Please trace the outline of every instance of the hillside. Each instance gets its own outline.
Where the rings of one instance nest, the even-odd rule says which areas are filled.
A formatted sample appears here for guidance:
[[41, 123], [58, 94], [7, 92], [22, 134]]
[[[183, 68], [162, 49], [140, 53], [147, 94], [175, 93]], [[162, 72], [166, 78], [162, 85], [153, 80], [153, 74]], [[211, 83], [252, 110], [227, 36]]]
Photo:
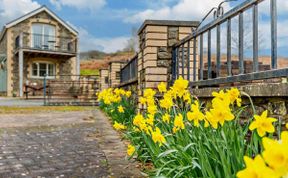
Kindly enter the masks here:
[[81, 62], [80, 66], [81, 70], [81, 74], [86, 75], [94, 75], [98, 74], [98, 70], [102, 68], [107, 68], [110, 61], [126, 61], [132, 58], [135, 54], [131, 52], [116, 52], [118, 53], [109, 54], [103, 53], [101, 54], [97, 54], [98, 57], [90, 58], [81, 58]]

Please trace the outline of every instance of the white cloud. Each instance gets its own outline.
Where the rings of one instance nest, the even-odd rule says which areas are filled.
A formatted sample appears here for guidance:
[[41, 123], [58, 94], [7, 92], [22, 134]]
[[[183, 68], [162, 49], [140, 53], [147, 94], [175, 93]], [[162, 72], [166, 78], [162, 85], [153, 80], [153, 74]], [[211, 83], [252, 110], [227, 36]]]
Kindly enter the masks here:
[[84, 10], [88, 9], [92, 11], [92, 10], [96, 10], [101, 8], [105, 6], [106, 4], [106, 0], [49, 0], [51, 4], [53, 4], [59, 10], [63, 7], [61, 6], [66, 6], [73, 7], [80, 10]]
[[[134, 23], [142, 22], [143, 21], [147, 19], [159, 19], [180, 20], [201, 20], [204, 16], [212, 7], [216, 7], [223, 0], [204, 0], [206, 1], [200, 0], [180, 0], [176, 5], [172, 6], [171, 7], [167, 6], [157, 9], [148, 9], [144, 10], [124, 19], [125, 22]], [[226, 10], [228, 6], [230, 5], [226, 3], [224, 6]]]
[[36, 8], [40, 7], [40, 4], [37, 2], [33, 0], [0, 0], [0, 25], [2, 26], [10, 21], [23, 15], [31, 11], [36, 9]]
[[86, 30], [84, 28], [80, 27], [78, 29], [80, 41], [80, 51], [82, 51], [95, 50], [95, 49], [103, 51], [108, 53], [115, 52], [119, 50], [122, 50], [126, 46], [129, 39], [129, 37], [123, 36], [112, 38], [98, 38], [92, 35]]

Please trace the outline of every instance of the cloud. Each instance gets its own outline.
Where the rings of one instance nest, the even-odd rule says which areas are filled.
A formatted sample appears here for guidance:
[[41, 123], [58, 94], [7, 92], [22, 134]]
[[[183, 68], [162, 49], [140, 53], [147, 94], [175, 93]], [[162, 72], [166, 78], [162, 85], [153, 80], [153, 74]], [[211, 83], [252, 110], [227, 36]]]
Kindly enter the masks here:
[[[176, 5], [172, 6], [168, 6], [168, 5], [158, 9], [152, 9], [152, 8], [141, 11], [131, 16], [124, 19], [125, 22], [130, 23], [138, 23], [143, 21], [147, 19], [155, 19], [155, 20], [159, 19], [180, 20], [201, 20], [204, 16], [212, 7], [216, 7], [223, 0], [204, 0], [206, 1], [200, 0], [180, 0]], [[225, 9], [230, 8], [229, 4], [225, 3]]]
[[53, 5], [59, 10], [63, 7], [61, 6], [66, 6], [75, 8], [79, 10], [84, 10], [88, 9], [92, 11], [92, 10], [96, 10], [101, 8], [105, 6], [106, 4], [106, 0], [49, 0], [52, 5]]
[[31, 0], [0, 0], [0, 25], [2, 26], [10, 21], [15, 19], [35, 9], [41, 6], [40, 5], [38, 2]]
[[122, 36], [117, 37], [113, 38], [98, 38], [89, 33], [87, 30], [81, 27], [79, 28], [76, 27], [79, 33], [80, 47], [80, 51], [96, 50], [95, 49], [108, 53], [115, 52], [117, 52], [116, 51], [124, 49], [127, 44], [130, 37]]

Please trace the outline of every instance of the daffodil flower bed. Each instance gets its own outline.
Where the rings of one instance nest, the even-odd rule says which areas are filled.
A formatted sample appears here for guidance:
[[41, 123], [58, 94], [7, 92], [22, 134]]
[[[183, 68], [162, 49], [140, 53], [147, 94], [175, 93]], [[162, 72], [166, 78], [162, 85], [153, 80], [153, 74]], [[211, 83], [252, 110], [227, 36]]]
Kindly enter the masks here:
[[[150, 89], [145, 89], [143, 97], [139, 98], [140, 103], [145, 106], [146, 111], [141, 113], [136, 114], [134, 108], [129, 100], [131, 93], [120, 89], [109, 89], [102, 91], [99, 95], [100, 106], [104, 111], [110, 115], [114, 123], [114, 128], [122, 131], [131, 143], [128, 147], [127, 153], [130, 157], [137, 155], [138, 159], [144, 162], [152, 162], [155, 169], [149, 172], [153, 176], [171, 177], [234, 178], [232, 177], [247, 178], [275, 178], [288, 177], [288, 131], [283, 131], [280, 136], [275, 133], [276, 129], [280, 134], [281, 127], [275, 128], [276, 123], [276, 119], [268, 117], [268, 112], [265, 111], [259, 115], [255, 114], [253, 118], [247, 118], [245, 122], [240, 120], [241, 113], [246, 111], [247, 106], [241, 106], [242, 101], [240, 91], [235, 88], [212, 93], [213, 97], [211, 104], [205, 106], [195, 97], [191, 96], [188, 87], [188, 81], [180, 77], [168, 91], [165, 83], [161, 83], [158, 87], [158, 91]], [[157, 92], [163, 95], [160, 99], [155, 97]]]

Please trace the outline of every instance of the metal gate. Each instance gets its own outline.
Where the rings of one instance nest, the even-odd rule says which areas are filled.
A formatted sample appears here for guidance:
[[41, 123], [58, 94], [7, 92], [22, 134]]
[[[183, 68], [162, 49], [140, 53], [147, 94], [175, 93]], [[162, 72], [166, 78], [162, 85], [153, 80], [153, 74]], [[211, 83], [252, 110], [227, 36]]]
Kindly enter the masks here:
[[99, 90], [99, 76], [93, 75], [95, 76], [89, 75], [90, 76], [78, 75], [60, 75], [62, 76], [44, 77], [44, 90], [43, 88], [44, 95], [44, 105], [63, 106], [63, 105], [84, 106], [93, 106], [97, 105], [97, 93]]
[[6, 95], [7, 93], [7, 62], [6, 64], [7, 59], [6, 56], [0, 56], [0, 95]]

